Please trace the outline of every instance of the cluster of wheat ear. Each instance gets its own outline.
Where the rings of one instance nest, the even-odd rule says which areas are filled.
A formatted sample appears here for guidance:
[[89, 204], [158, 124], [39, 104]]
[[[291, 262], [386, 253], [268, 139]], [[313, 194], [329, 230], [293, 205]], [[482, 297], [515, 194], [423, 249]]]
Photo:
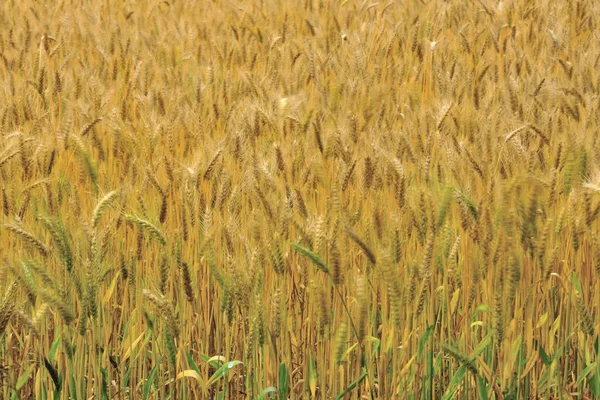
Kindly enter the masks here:
[[0, 399], [391, 399], [588, 399], [600, 397], [600, 221], [600, 3], [594, 0], [448, 0], [371, 2], [354, 0], [58, 1], [7, 0], [0, 9]]

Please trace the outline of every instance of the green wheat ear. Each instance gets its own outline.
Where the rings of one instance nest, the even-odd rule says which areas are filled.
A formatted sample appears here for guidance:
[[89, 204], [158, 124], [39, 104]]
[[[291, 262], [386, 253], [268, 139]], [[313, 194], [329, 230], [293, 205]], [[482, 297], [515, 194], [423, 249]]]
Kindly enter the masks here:
[[314, 253], [308, 249], [303, 247], [296, 243], [292, 243], [291, 246], [299, 253], [309, 258], [315, 265], [319, 269], [324, 272], [328, 275], [330, 275], [330, 270], [322, 259]]

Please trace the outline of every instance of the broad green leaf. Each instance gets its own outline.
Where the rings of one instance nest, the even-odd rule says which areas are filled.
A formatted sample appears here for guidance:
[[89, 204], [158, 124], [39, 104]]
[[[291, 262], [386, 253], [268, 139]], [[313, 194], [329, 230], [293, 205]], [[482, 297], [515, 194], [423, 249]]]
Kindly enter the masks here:
[[545, 366], [548, 367], [551, 363], [552, 358], [547, 354], [542, 346], [539, 346], [539, 351], [540, 357]]
[[186, 352], [186, 356], [188, 363], [189, 367], [197, 373], [200, 374], [200, 371], [198, 367], [194, 361], [190, 353], [188, 352]]
[[211, 377], [208, 382], [208, 386], [212, 385], [213, 384], [218, 380], [224, 376], [233, 368], [238, 365], [243, 364], [241, 361], [236, 360], [225, 363], [221, 367], [220, 366]]

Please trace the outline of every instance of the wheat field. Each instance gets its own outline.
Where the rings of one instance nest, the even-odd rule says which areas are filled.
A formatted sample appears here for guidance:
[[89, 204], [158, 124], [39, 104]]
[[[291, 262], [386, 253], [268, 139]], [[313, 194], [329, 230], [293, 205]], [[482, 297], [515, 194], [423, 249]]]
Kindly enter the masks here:
[[591, 399], [600, 397], [599, 331], [600, 291], [600, 140], [600, 3], [595, 1], [507, 0], [358, 1], [352, 0], [225, 0], [197, 1], [59, 0], [55, 2], [6, 0], [0, 6], [0, 399], [39, 399]]

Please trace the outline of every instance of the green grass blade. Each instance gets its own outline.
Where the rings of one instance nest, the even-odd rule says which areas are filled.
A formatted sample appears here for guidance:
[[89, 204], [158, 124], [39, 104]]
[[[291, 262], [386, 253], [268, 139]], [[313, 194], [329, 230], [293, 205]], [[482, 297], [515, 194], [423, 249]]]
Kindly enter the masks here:
[[457, 391], [460, 387], [465, 374], [467, 370], [463, 364], [456, 372], [452, 378], [444, 395], [441, 400], [451, 400], [455, 398], [454, 396]]
[[281, 363], [279, 369], [279, 398], [282, 399], [288, 398], [287, 397], [289, 390], [289, 379], [287, 367], [285, 363]]
[[367, 377], [367, 373], [365, 371], [360, 377], [349, 385], [346, 389], [336, 396], [335, 400], [341, 400], [347, 394], [353, 390]]
[[158, 364], [152, 368], [152, 369], [144, 385], [143, 390], [143, 395], [142, 400], [147, 400], [150, 394], [150, 391], [157, 373], [158, 368]]

